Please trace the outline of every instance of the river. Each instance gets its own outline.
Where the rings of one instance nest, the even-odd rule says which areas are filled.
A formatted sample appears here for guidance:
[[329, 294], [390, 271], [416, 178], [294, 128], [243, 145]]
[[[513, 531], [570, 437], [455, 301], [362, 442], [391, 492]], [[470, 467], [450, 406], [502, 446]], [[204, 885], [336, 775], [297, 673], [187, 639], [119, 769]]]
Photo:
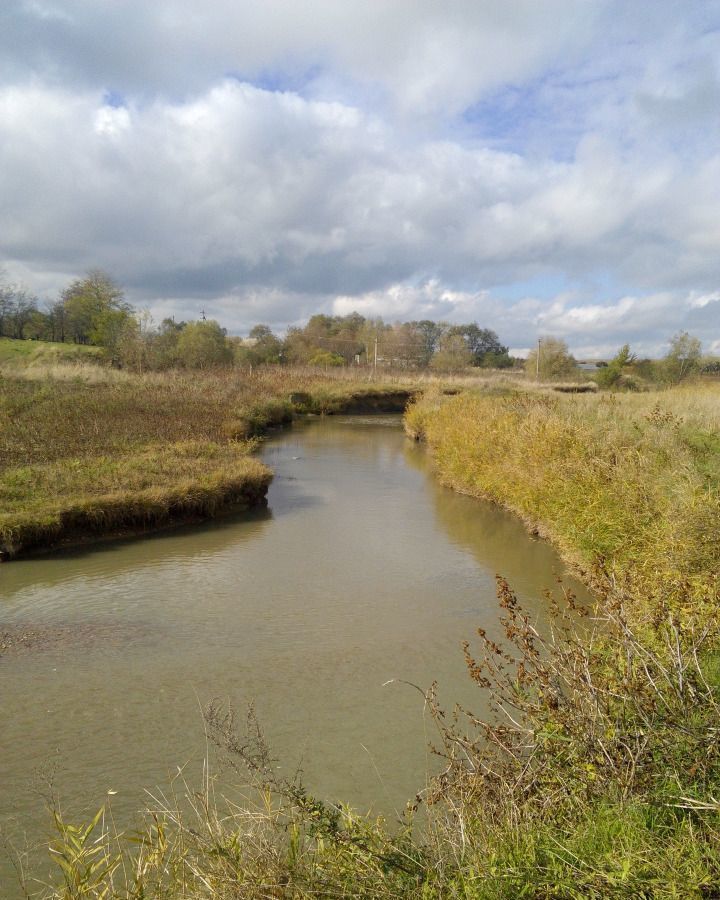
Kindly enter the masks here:
[[[532, 615], [543, 615], [543, 589], [553, 587], [564, 566], [550, 546], [529, 536], [515, 517], [491, 505], [452, 493], [435, 483], [425, 450], [403, 436], [398, 415], [312, 419], [266, 442], [261, 456], [276, 472], [265, 509], [154, 536], [0, 565], [0, 627], [30, 631], [28, 646], [0, 657], [0, 783], [2, 790], [1, 824], [17, 845], [35, 845], [48, 837], [51, 823], [43, 801], [49, 778], [69, 817], [88, 814], [110, 798], [116, 821], [124, 826], [146, 802], [145, 789], [165, 788], [182, 765], [189, 780], [199, 778], [206, 747], [201, 710], [213, 697], [231, 703], [241, 712], [252, 699], [273, 751], [288, 775], [301, 765], [307, 786], [319, 795], [391, 815], [425, 783], [431, 727], [420, 695], [397, 678], [426, 687], [437, 679], [442, 700], [481, 708], [482, 700], [465, 673], [460, 643], [480, 625], [497, 634], [496, 572], [506, 576]], [[13, 874], [6, 858], [0, 859], [0, 896], [12, 896]]]

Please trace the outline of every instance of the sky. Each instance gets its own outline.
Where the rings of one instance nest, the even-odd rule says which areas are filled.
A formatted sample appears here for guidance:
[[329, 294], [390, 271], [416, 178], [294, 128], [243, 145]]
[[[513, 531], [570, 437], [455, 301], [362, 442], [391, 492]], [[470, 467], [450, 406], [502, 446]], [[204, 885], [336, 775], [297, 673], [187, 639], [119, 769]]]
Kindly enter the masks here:
[[129, 301], [160, 319], [215, 318], [234, 335], [266, 322], [278, 333], [316, 313], [378, 315], [389, 321], [428, 318], [490, 327], [517, 353], [544, 335], [560, 336], [581, 358], [610, 356], [626, 341], [640, 355], [661, 356], [671, 336], [683, 329], [700, 338], [706, 351], [720, 353], [720, 0], [198, 0], [3, 0], [0, 10], [0, 265], [6, 281], [23, 284], [45, 302], [90, 268], [103, 268], [123, 286]]

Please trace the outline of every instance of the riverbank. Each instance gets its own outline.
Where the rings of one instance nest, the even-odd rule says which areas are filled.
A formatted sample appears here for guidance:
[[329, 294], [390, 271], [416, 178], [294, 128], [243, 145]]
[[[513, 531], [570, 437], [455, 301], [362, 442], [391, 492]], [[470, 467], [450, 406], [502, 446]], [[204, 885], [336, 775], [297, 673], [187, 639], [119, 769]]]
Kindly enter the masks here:
[[296, 415], [359, 412], [402, 411], [416, 390], [410, 385], [371, 385], [357, 381], [332, 379], [305, 372], [262, 372], [254, 375], [232, 372], [131, 374], [97, 366], [55, 366], [48, 368], [4, 369], [0, 383], [0, 559], [11, 559], [33, 552], [85, 543], [120, 535], [143, 534], [175, 523], [207, 519], [230, 509], [248, 508], [263, 504], [272, 472], [250, 457], [257, 438], [291, 423]]
[[569, 396], [519, 392], [468, 392], [453, 398], [431, 393], [409, 408], [405, 421], [409, 435], [426, 440], [440, 481], [454, 489], [501, 504], [523, 518], [530, 530], [549, 539], [590, 585], [605, 594], [623, 592], [634, 622], [666, 612], [694, 619], [715, 611], [719, 599], [720, 542], [716, 533], [720, 514], [720, 389], [699, 385], [652, 393]]
[[470, 714], [448, 725], [437, 709], [447, 767], [434, 796], [457, 812], [442, 831], [445, 840], [462, 850], [449, 894], [471, 882], [473, 897], [706, 897], [720, 891], [720, 742], [720, 619], [718, 614], [720, 557], [720, 389], [700, 383], [657, 393], [562, 396], [518, 391], [470, 392], [451, 398], [428, 395], [408, 410], [405, 427], [412, 437], [426, 440], [439, 479], [456, 490], [503, 505], [520, 516], [530, 530], [552, 541], [572, 567], [600, 593], [594, 625], [578, 625], [572, 603], [570, 615], [550, 606], [553, 634], [544, 639], [518, 604], [509, 585], [499, 578], [498, 593], [507, 642], [499, 647], [480, 629], [475, 643], [465, 646], [469, 675], [489, 697], [495, 715], [480, 720]]

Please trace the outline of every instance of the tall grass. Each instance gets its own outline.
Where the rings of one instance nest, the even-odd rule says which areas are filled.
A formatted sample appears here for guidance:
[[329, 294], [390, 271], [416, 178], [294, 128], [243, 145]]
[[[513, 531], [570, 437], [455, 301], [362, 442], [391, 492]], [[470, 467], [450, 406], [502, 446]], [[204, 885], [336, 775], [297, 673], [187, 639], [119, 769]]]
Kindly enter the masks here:
[[426, 437], [440, 480], [456, 489], [503, 504], [523, 517], [530, 528], [551, 539], [582, 574], [603, 592], [619, 585], [635, 598], [637, 611], [653, 615], [669, 607], [693, 616], [714, 608], [718, 600], [720, 557], [717, 523], [720, 519], [720, 389], [700, 386], [655, 394], [627, 395], [562, 395], [511, 393], [467, 393], [452, 398], [427, 397], [408, 412], [408, 429]]
[[314, 370], [261, 369], [251, 373], [230, 369], [192, 373], [177, 371], [137, 375], [99, 366], [39, 363], [21, 368], [4, 368], [0, 377], [0, 557], [12, 557], [27, 550], [128, 529], [143, 530], [178, 519], [211, 516], [229, 505], [260, 503], [269, 482], [269, 471], [247, 460], [248, 440], [291, 422], [297, 412], [330, 413], [350, 409], [403, 409], [410, 395], [412, 383], [395, 377], [386, 383], [347, 377], [329, 377]]

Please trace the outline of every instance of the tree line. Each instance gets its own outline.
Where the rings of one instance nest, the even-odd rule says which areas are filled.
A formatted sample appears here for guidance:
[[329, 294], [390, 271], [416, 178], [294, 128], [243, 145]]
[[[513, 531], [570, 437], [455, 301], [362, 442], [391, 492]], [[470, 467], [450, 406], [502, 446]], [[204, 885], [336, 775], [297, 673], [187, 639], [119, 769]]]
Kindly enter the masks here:
[[470, 366], [490, 368], [510, 368], [515, 363], [495, 332], [474, 323], [459, 325], [428, 320], [387, 323], [381, 318], [366, 318], [355, 312], [345, 316], [313, 315], [303, 327], [290, 327], [284, 337], [277, 336], [265, 323], [253, 326], [247, 339], [232, 337], [215, 321], [177, 322], [169, 317], [156, 326], [149, 314], [136, 311], [126, 300], [122, 288], [104, 272], [95, 269], [63, 290], [57, 300], [44, 308], [24, 289], [10, 285], [0, 285], [0, 336], [102, 346], [114, 364], [139, 370], [177, 367], [204, 368], [234, 363], [245, 366], [290, 364], [328, 367], [350, 365], [436, 369], [442, 371], [457, 371]]
[[[26, 289], [0, 281], [0, 337], [92, 345], [104, 348], [112, 364], [138, 371], [181, 367], [195, 369], [230, 365], [251, 366], [288, 364], [327, 367], [354, 365], [457, 372], [471, 367], [499, 369], [524, 366], [528, 375], [545, 380], [568, 378], [577, 374], [577, 364], [564, 341], [553, 337], [541, 338], [526, 360], [513, 359], [494, 331], [474, 323], [459, 325], [429, 320], [387, 323], [381, 317], [367, 318], [356, 312], [343, 316], [316, 314], [302, 327], [290, 327], [282, 338], [266, 324], [255, 324], [247, 339], [231, 336], [214, 320], [187, 322], [166, 318], [157, 326], [148, 313], [135, 310], [125, 298], [123, 289], [104, 271], [94, 270], [71, 282], [44, 310]], [[663, 360], [637, 359], [626, 343], [608, 363], [600, 363], [594, 378], [602, 388], [630, 390], [644, 382], [676, 383], [695, 373], [720, 374], [720, 358], [703, 356], [700, 340], [683, 331], [671, 338], [669, 351]]]

